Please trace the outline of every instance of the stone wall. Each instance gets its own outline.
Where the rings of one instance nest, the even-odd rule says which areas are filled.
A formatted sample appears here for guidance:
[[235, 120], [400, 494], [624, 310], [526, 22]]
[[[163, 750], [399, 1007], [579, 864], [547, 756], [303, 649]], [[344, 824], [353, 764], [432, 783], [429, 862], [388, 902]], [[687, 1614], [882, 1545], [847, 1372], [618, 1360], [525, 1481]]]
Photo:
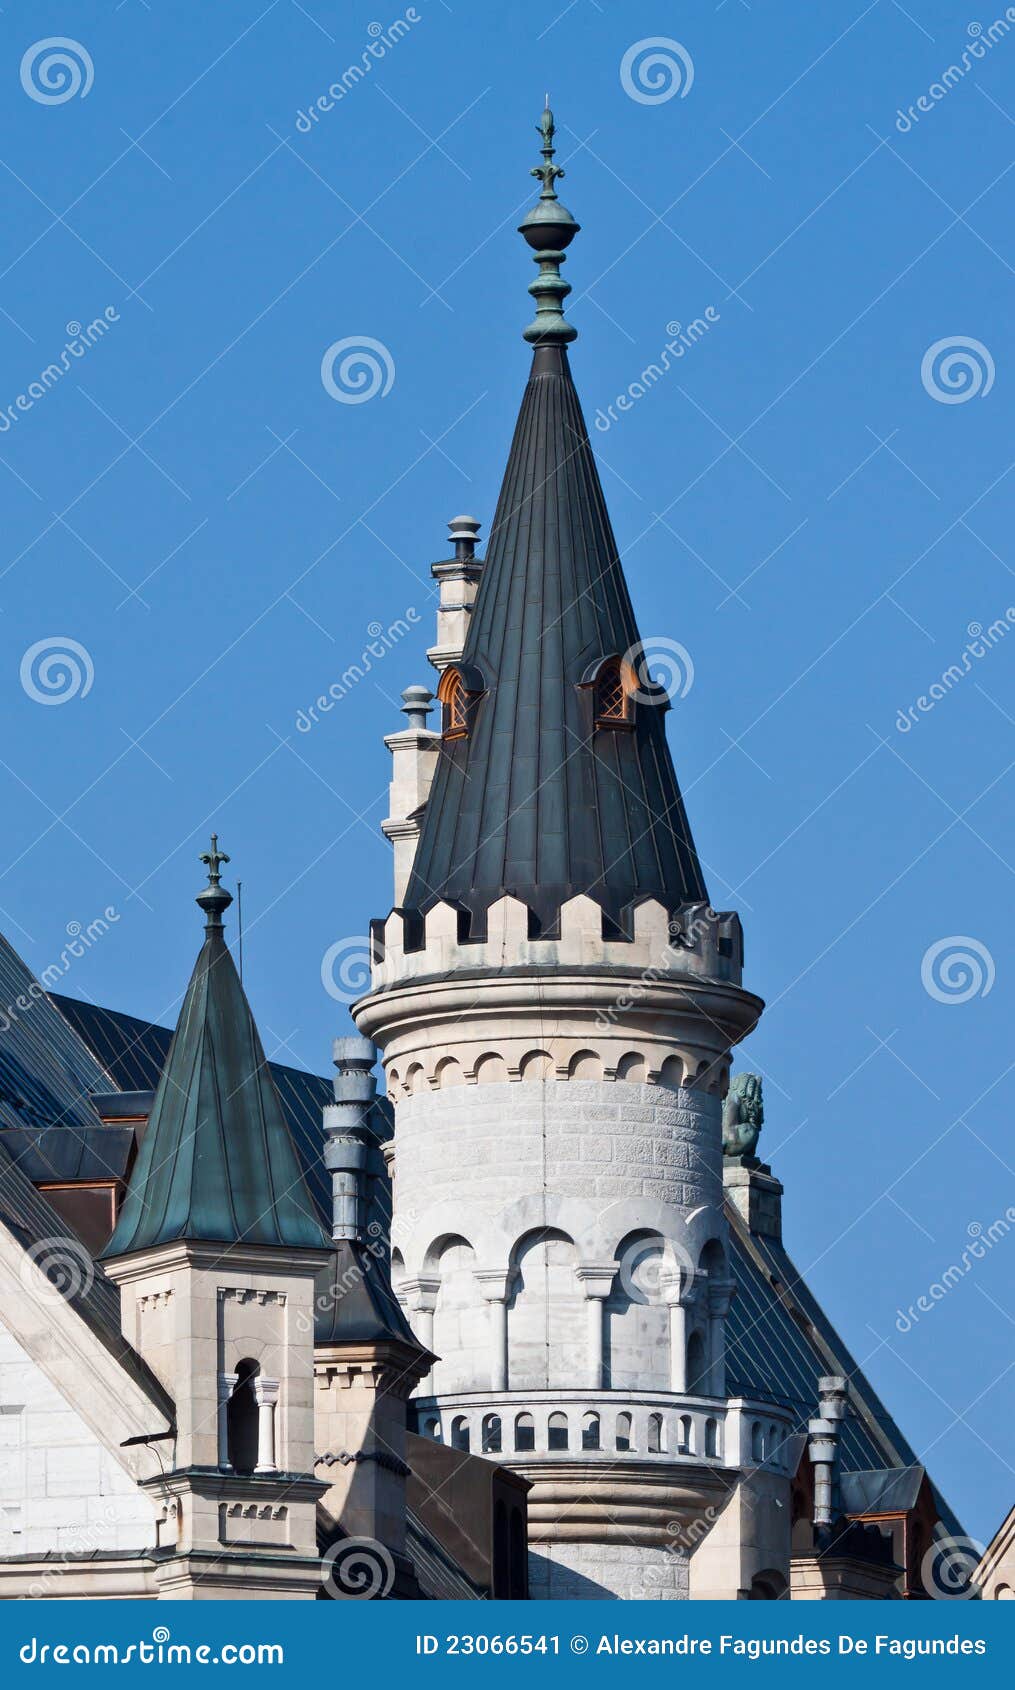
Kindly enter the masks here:
[[616, 1542], [597, 1544], [552, 1544], [529, 1551], [529, 1599], [578, 1600], [615, 1599], [687, 1600], [688, 1594], [688, 1557], [675, 1549], [652, 1549]]
[[[155, 1543], [155, 1522], [152, 1505], [11, 1335], [0, 1325], [0, 1554], [41, 1553], [51, 1549], [77, 1554], [95, 1550], [146, 1548]], [[87, 1392], [89, 1382], [82, 1378], [80, 1388]]]

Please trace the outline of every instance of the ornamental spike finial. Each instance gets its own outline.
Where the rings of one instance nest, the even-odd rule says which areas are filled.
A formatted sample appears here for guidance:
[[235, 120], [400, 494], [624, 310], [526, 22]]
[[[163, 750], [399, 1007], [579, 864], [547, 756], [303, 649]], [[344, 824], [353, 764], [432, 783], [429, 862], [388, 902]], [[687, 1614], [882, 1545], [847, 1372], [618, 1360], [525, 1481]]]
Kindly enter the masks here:
[[562, 304], [572, 287], [559, 275], [566, 248], [581, 227], [558, 199], [554, 183], [565, 174], [563, 168], [553, 164], [555, 125], [548, 94], [537, 130], [542, 139], [542, 164], [532, 168], [531, 175], [542, 182], [539, 201], [518, 228], [534, 251], [540, 274], [528, 287], [537, 305], [535, 320], [523, 331], [526, 340], [535, 345], [565, 345], [576, 338], [577, 330], [564, 319]]
[[211, 850], [200, 854], [200, 860], [208, 867], [208, 883], [195, 900], [207, 915], [207, 929], [222, 929], [222, 913], [232, 904], [232, 895], [221, 886], [220, 866], [230, 861], [229, 855], [219, 850], [217, 832], [211, 835]]

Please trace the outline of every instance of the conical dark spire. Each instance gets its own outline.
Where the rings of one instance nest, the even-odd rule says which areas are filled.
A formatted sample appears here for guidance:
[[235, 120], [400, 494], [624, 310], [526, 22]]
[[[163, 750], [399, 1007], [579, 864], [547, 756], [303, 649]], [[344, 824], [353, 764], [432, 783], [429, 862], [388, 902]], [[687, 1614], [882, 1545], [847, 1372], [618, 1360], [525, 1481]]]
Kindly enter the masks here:
[[[653, 895], [671, 909], [708, 899], [664, 732], [665, 694], [646, 680], [642, 647], [564, 342], [574, 334], [559, 312], [564, 291], [556, 267], [577, 226], [553, 195], [554, 168], [547, 157], [540, 203], [521, 226], [527, 240], [553, 238], [540, 252], [543, 303], [527, 337], [536, 341], [531, 374], [524, 393], [461, 666], [462, 680], [472, 697], [467, 734], [444, 741], [404, 902], [407, 910], [424, 911], [440, 899], [461, 905], [481, 933], [489, 904], [508, 892], [530, 905], [541, 933], [555, 932], [562, 901], [584, 892], [602, 903], [612, 926], [626, 930], [629, 905]], [[594, 678], [610, 658], [620, 661], [628, 692], [623, 723], [597, 727]], [[543, 115], [549, 149], [553, 116]]]
[[102, 1255], [116, 1257], [180, 1240], [321, 1250], [331, 1243], [318, 1221], [250, 1010], [224, 937], [222, 915], [233, 899], [220, 883], [220, 864], [228, 861], [213, 835], [211, 851], [202, 857], [209, 870], [208, 886], [196, 897], [207, 917], [205, 940], [198, 957], [115, 1232]]

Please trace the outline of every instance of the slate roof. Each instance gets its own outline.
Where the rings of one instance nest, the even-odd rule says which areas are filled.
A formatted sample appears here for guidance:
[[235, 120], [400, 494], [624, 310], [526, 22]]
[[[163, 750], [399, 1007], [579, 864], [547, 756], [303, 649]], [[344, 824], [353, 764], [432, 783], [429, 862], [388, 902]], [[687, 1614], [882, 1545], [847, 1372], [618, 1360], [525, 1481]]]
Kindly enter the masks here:
[[302, 1169], [218, 915], [211, 914], [113, 1237], [102, 1254], [106, 1259], [182, 1239], [226, 1244], [238, 1242], [320, 1250], [330, 1244], [305, 1184]]
[[670, 909], [708, 899], [664, 729], [664, 702], [635, 704], [633, 730], [593, 730], [591, 702], [582, 686], [603, 657], [624, 655], [638, 645], [639, 635], [577, 393], [564, 346], [538, 346], [524, 394], [466, 641], [462, 670], [471, 689], [483, 688], [468, 736], [443, 742], [403, 905], [420, 912], [443, 899], [470, 912], [473, 933], [483, 932], [488, 906], [507, 892], [529, 905], [543, 934], [556, 933], [561, 903], [581, 892], [598, 899], [616, 928], [624, 926], [623, 911], [634, 901], [654, 895]]
[[0, 934], [0, 1126], [32, 1131], [62, 1124], [79, 1131], [102, 1127], [90, 1098], [91, 1091], [108, 1089], [108, 1080], [97, 1058], [73, 1033], [30, 970]]

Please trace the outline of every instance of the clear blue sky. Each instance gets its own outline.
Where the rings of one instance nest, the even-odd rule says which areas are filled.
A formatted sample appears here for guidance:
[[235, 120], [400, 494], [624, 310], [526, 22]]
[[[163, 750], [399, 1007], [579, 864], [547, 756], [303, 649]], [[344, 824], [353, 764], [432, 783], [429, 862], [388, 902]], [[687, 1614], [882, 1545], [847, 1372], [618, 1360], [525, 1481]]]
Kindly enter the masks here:
[[[584, 226], [568, 257], [576, 375], [590, 421], [660, 355], [669, 323], [719, 313], [705, 337], [595, 443], [643, 635], [678, 639], [694, 659], [694, 685], [669, 716], [673, 748], [714, 903], [743, 913], [750, 983], [772, 1006], [742, 1058], [766, 1073], [765, 1151], [785, 1183], [789, 1248], [968, 1527], [982, 1539], [1011, 1503], [1013, 1236], [1002, 1237], [906, 1335], [896, 1321], [1015, 1201], [1011, 1120], [1014, 630], [902, 733], [896, 721], [1014, 601], [1012, 526], [1015, 29], [986, 47], [941, 99], [926, 94], [976, 36], [939, 0], [791, 9], [737, 2], [686, 8], [519, 1], [506, 10], [422, 2], [409, 32], [307, 133], [296, 120], [400, 13], [357, 4], [77, 4], [68, 10], [8, 4], [0, 20], [6, 125], [1, 170], [0, 673], [4, 708], [0, 922], [37, 971], [59, 958], [68, 926], [114, 907], [121, 917], [66, 977], [65, 990], [156, 1019], [172, 1019], [199, 940], [197, 855], [215, 825], [245, 886], [247, 983], [270, 1053], [321, 1071], [348, 1017], [320, 986], [321, 955], [389, 907], [389, 849], [379, 834], [401, 688], [426, 677], [434, 604], [428, 563], [444, 554], [444, 522], [463, 508], [489, 522], [527, 365], [529, 255], [513, 228], [527, 202], [544, 88], [559, 117], [564, 199]], [[321, 382], [321, 356], [339, 339], [379, 340], [394, 363], [391, 390], [359, 405], [336, 403]], [[920, 982], [927, 947], [958, 934], [988, 948], [997, 974], [988, 995], [940, 1002]], [[20, 683], [25, 651], [60, 635], [85, 647], [95, 676], [86, 694], [44, 707]], [[69, 32], [88, 51], [91, 89], [50, 105], [25, 92], [22, 57], [40, 40]], [[694, 66], [686, 97], [632, 99], [619, 74], [629, 46], [675, 34]], [[369, 634], [414, 609], [414, 631], [310, 733], [297, 732], [297, 714], [359, 657]], [[927, 349], [954, 339], [977, 342], [972, 398], [945, 404], [920, 379]], [[107, 331], [27, 408], [16, 403], [67, 345], [67, 324], [92, 322], [110, 308]]]

